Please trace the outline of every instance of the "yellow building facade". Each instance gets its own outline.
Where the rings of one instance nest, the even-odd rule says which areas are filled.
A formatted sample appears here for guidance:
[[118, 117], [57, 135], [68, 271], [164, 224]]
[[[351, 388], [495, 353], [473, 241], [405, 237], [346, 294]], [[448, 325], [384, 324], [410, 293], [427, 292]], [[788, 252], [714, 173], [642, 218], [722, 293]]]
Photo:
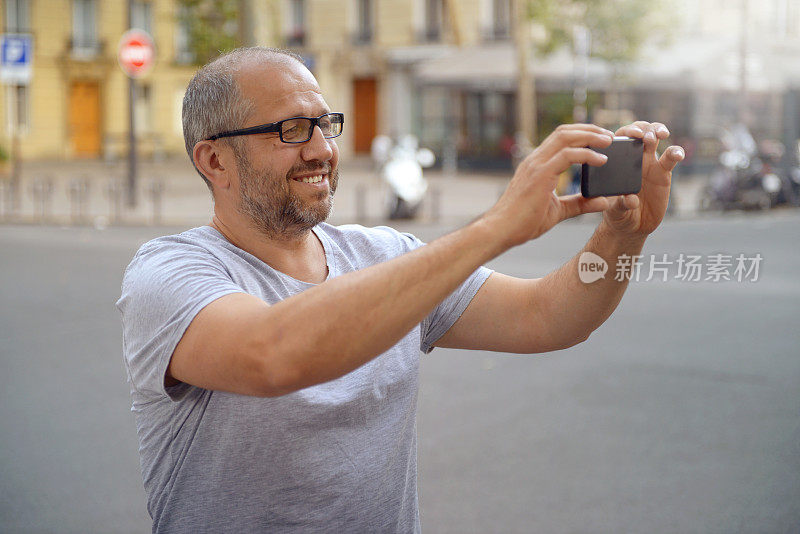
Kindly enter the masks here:
[[[28, 159], [60, 159], [114, 157], [124, 152], [128, 129], [128, 79], [117, 63], [117, 51], [119, 40], [128, 28], [127, 3], [123, 0], [110, 1], [62, 0], [4, 0], [3, 23], [6, 30], [32, 34], [34, 43], [33, 68], [31, 80], [24, 89], [7, 86], [0, 88], [6, 105], [2, 108], [4, 129], [3, 144], [9, 146], [15, 118], [19, 125], [21, 155]], [[155, 0], [151, 2], [138, 2], [145, 27], [154, 37], [157, 53], [153, 68], [138, 82], [137, 114], [138, 133], [146, 151], [174, 152], [181, 149], [178, 100], [195, 67], [176, 61], [176, 4], [170, 1]], [[16, 13], [18, 20], [7, 20]]]
[[[366, 153], [375, 134], [400, 135], [417, 132], [425, 143], [441, 153], [445, 144], [464, 153], [499, 152], [515, 129], [515, 53], [510, 38], [514, 0], [229, 0], [240, 12], [236, 32], [243, 43], [290, 48], [301, 54], [317, 77], [332, 108], [347, 114], [345, 132], [338, 142], [343, 154]], [[128, 114], [128, 80], [116, 62], [119, 38], [128, 28], [128, 0], [0, 0], [0, 20], [4, 33], [30, 33], [34, 43], [32, 78], [26, 86], [0, 85], [0, 150], [11, 151], [13, 124], [18, 124], [20, 154], [26, 159], [121, 158], [127, 150]], [[193, 64], [186, 27], [180, 22], [181, 4], [178, 0], [132, 0], [134, 25], [150, 32], [157, 46], [154, 67], [137, 82], [136, 125], [142, 155], [178, 155], [184, 151], [180, 123], [181, 102], [185, 87], [197, 67]], [[800, 7], [778, 0], [766, 0], [762, 26], [791, 45], [797, 41]], [[531, 60], [539, 81], [561, 80], [556, 90], [571, 91], [572, 59], [567, 52], [546, 64], [544, 57]], [[719, 2], [711, 0], [696, 3], [675, 0], [693, 36], [709, 23], [705, 14]], [[224, 0], [204, 0], [198, 12]], [[709, 35], [719, 33], [725, 28], [709, 28]], [[753, 47], [765, 40], [753, 38]]]
[[[411, 132], [410, 108], [413, 90], [409, 65], [442, 52], [443, 48], [479, 42], [486, 31], [486, 20], [510, 6], [510, 0], [239, 0], [238, 5], [245, 15], [240, 17], [240, 35], [247, 44], [287, 47], [301, 53], [318, 79], [332, 108], [346, 112], [349, 123], [340, 145], [344, 154], [365, 151], [375, 133], [398, 134]], [[1, 85], [0, 94], [4, 104], [0, 110], [0, 147], [9, 152], [16, 123], [21, 155], [25, 159], [122, 158], [127, 150], [129, 82], [117, 63], [118, 42], [128, 27], [128, 0], [2, 0], [1, 21], [5, 33], [25, 33], [33, 36], [32, 77], [26, 86]], [[135, 123], [142, 155], [177, 154], [184, 152], [180, 123], [181, 100], [187, 83], [196, 69], [188, 47], [188, 34], [179, 20], [180, 6], [178, 0], [133, 0], [133, 25], [149, 31], [155, 42], [156, 56], [153, 68], [137, 82]]]

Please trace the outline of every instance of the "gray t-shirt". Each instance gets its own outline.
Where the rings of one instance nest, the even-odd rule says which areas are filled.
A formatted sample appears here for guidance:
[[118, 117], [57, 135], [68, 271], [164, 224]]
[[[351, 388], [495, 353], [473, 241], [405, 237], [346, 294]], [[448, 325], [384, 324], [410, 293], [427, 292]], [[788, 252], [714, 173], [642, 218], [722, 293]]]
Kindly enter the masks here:
[[[172, 352], [197, 312], [214, 300], [231, 293], [245, 292], [273, 304], [314, 286], [285, 275], [227, 241], [217, 230], [207, 226], [148, 242], [141, 247], [126, 270], [117, 307], [122, 314], [124, 359], [136, 420], [143, 478], [154, 532], [419, 532], [415, 419], [420, 351], [430, 352], [433, 343], [452, 326], [492, 271], [480, 268], [391, 349], [343, 377], [276, 398], [260, 398], [204, 389], [185, 384], [164, 388], [164, 377]], [[420, 240], [387, 227], [335, 226], [321, 224], [313, 229], [323, 244], [330, 278], [393, 258], [423, 245]], [[313, 318], [296, 328], [313, 328]]]

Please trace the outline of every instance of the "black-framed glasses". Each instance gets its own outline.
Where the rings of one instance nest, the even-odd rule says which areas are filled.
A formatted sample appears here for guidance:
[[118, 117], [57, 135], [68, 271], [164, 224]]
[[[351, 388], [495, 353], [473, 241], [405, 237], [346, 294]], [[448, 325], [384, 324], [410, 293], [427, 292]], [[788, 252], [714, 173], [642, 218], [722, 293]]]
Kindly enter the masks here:
[[293, 117], [272, 123], [219, 133], [208, 138], [212, 141], [220, 138], [227, 137], [279, 132], [280, 140], [285, 143], [305, 143], [312, 137], [315, 127], [319, 126], [324, 138], [328, 139], [338, 137], [342, 133], [344, 118], [344, 113], [327, 113], [317, 117]]

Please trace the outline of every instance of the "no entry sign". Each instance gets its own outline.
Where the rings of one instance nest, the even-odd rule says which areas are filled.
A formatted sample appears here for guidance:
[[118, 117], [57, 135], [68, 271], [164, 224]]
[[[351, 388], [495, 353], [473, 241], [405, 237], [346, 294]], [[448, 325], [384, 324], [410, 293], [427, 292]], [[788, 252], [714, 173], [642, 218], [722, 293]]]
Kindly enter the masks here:
[[155, 56], [155, 50], [153, 40], [147, 32], [137, 29], [131, 29], [124, 34], [121, 39], [118, 50], [118, 61], [122, 69], [129, 77], [138, 78], [147, 72], [153, 64]]

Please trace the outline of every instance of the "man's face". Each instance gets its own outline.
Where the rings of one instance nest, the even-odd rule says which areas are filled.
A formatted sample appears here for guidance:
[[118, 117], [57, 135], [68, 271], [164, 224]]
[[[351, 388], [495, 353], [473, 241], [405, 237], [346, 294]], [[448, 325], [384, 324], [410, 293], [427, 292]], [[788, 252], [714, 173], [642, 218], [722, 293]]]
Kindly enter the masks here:
[[[324, 139], [320, 130], [315, 127], [312, 137], [307, 143], [293, 144], [282, 143], [277, 133], [244, 136], [235, 142], [240, 195], [238, 209], [256, 229], [271, 237], [296, 237], [327, 218], [332, 206], [332, 197], [338, 183], [338, 147], [333, 139]], [[243, 69], [238, 79], [244, 97], [253, 101], [254, 110], [244, 127], [269, 123], [297, 116], [315, 117], [330, 111], [313, 76], [302, 65], [290, 60], [285, 62], [264, 64]], [[321, 174], [322, 180], [314, 183]]]

